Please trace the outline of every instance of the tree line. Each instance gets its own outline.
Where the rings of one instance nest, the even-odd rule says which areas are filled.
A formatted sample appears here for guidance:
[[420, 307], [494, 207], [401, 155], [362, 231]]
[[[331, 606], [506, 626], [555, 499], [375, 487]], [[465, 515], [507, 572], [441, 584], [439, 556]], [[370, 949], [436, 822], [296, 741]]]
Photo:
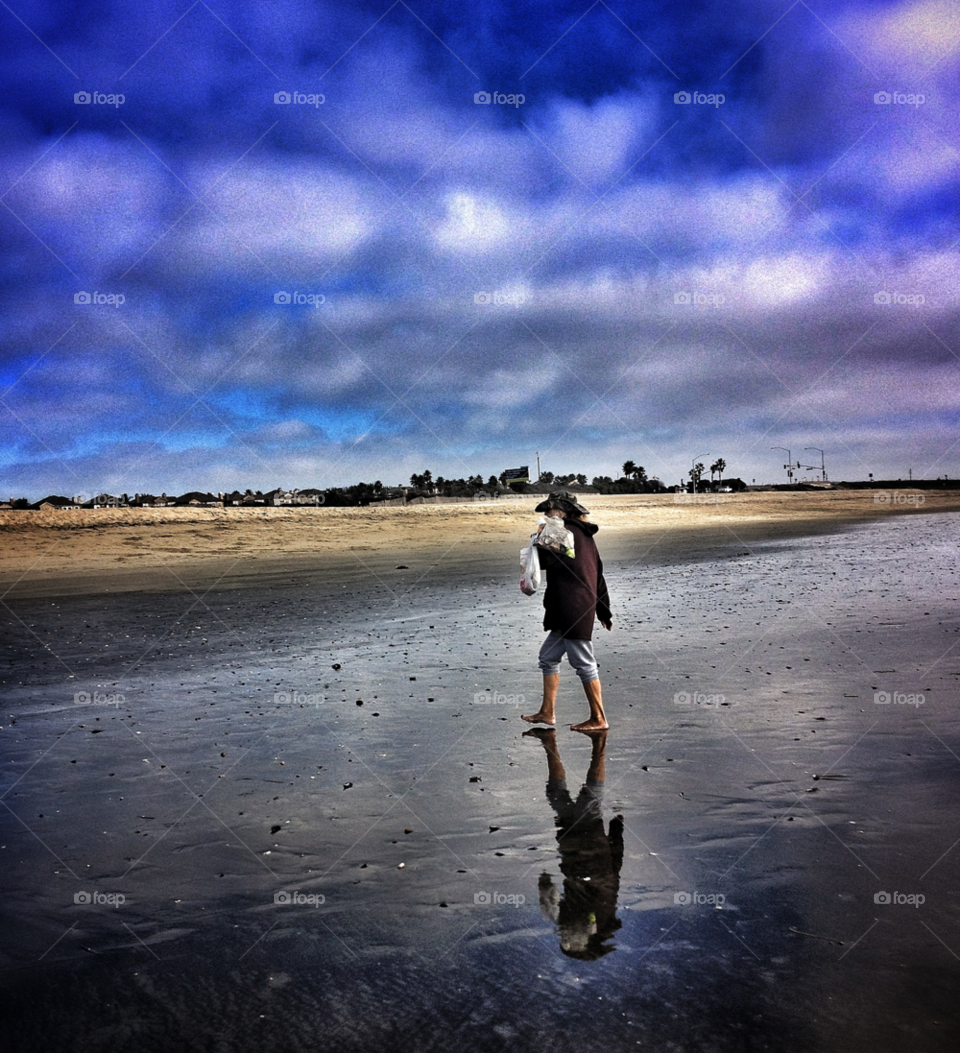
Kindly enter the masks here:
[[[482, 491], [491, 494], [508, 490], [538, 492], [529, 484], [508, 480], [505, 473], [485, 477], [479, 473], [467, 477], [449, 478], [426, 471], [410, 475], [410, 486], [387, 487], [379, 479], [372, 483], [360, 482], [344, 487], [307, 490], [302, 493], [323, 495], [322, 503], [328, 506], [357, 506], [405, 494], [411, 496], [439, 496], [472, 498]], [[676, 486], [667, 486], [656, 476], [649, 476], [645, 468], [628, 459], [622, 466], [622, 475], [615, 479], [609, 476], [596, 476], [589, 482], [592, 488], [603, 494], [630, 493], [655, 493], [676, 490]], [[251, 503], [271, 504], [273, 495], [279, 491], [266, 492], [248, 490], [217, 495], [193, 491], [170, 499], [170, 504], [185, 505], [193, 500], [209, 504], [219, 496], [227, 504]], [[542, 471], [536, 485], [558, 488], [588, 485], [587, 475], [580, 473], [557, 473]], [[5, 506], [17, 509], [38, 508], [42, 502], [63, 505], [73, 503], [68, 497], [52, 495], [39, 502], [31, 502], [25, 498], [11, 498]], [[152, 494], [137, 494], [131, 499], [124, 493], [120, 502], [124, 506], [152, 505], [157, 499]], [[701, 478], [707, 470], [702, 462], [697, 462], [688, 473], [692, 485], [699, 486]], [[709, 468], [712, 483], [715, 474], [721, 482], [727, 462], [719, 457]]]

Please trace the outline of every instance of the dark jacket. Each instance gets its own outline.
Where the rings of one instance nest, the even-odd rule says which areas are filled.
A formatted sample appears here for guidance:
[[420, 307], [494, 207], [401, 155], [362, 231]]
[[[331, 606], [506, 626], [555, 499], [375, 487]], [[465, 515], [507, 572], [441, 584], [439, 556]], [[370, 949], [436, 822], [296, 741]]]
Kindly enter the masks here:
[[575, 540], [574, 559], [542, 548], [538, 552], [541, 565], [546, 573], [547, 584], [544, 596], [545, 615], [543, 624], [544, 630], [560, 632], [567, 639], [591, 640], [595, 616], [603, 622], [611, 620], [607, 587], [604, 579], [602, 563], [593, 536], [599, 528], [595, 524], [571, 518], [563, 521], [572, 532]]

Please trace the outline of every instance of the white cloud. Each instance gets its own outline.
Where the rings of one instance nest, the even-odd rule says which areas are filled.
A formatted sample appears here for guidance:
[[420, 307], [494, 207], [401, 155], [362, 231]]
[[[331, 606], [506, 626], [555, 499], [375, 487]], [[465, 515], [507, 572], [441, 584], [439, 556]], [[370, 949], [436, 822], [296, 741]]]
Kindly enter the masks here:
[[542, 136], [564, 167], [580, 182], [587, 186], [599, 185], [624, 174], [632, 162], [631, 149], [650, 124], [649, 115], [636, 99], [601, 99], [592, 105], [566, 99], [555, 102], [550, 119], [552, 127], [548, 136]]
[[470, 255], [482, 255], [505, 249], [525, 232], [526, 221], [522, 213], [513, 213], [504, 205], [479, 195], [461, 191], [448, 194], [445, 199], [445, 216], [435, 233], [436, 244], [440, 249]]
[[[864, 49], [867, 63], [878, 62], [888, 67], [892, 65], [905, 73], [919, 74], [955, 52], [960, 41], [960, 9], [954, 0], [921, 0], [915, 3], [887, 6], [880, 10], [863, 9], [838, 24], [837, 29], [844, 41], [854, 41], [853, 52]], [[908, 90], [906, 85], [898, 85], [903, 90]]]
[[757, 306], [761, 307], [792, 303], [797, 300], [811, 298], [821, 289], [830, 271], [828, 259], [794, 253], [786, 256], [761, 258], [753, 261], [744, 269], [742, 284], [744, 293]]
[[300, 165], [294, 166], [278, 162], [241, 166], [223, 175], [208, 165], [197, 174], [199, 193], [212, 208], [196, 207], [196, 224], [183, 239], [183, 250], [196, 266], [223, 269], [224, 260], [239, 260], [249, 266], [252, 252], [270, 267], [298, 270], [356, 249], [377, 231], [379, 207], [357, 180], [333, 171]]
[[656, 251], [658, 241], [669, 239], [668, 249], [678, 243], [701, 246], [709, 251], [720, 240], [730, 243], [747, 244], [780, 231], [786, 220], [786, 210], [783, 204], [783, 188], [770, 176], [746, 175], [721, 183], [692, 184], [684, 181], [636, 184], [613, 194], [592, 211], [591, 223], [597, 230], [640, 237]]
[[497, 368], [470, 380], [462, 394], [463, 401], [470, 405], [488, 407], [494, 410], [514, 409], [528, 404], [542, 397], [553, 388], [561, 374], [561, 367], [549, 360], [539, 357], [516, 369]]

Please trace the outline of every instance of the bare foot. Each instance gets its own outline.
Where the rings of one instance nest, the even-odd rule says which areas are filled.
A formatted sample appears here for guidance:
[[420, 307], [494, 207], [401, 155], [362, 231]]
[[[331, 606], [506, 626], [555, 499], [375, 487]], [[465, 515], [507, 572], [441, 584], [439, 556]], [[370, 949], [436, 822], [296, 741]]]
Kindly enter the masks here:
[[592, 718], [589, 720], [575, 725], [571, 725], [571, 730], [588, 733], [595, 732], [605, 731], [609, 729], [609, 724], [605, 721], [600, 721]]
[[539, 710], [536, 714], [530, 715], [521, 715], [521, 719], [529, 723], [540, 723], [550, 725], [551, 727], [555, 726], [555, 719], [547, 719], [542, 710]]
[[[532, 728], [522, 733], [522, 737], [532, 736], [543, 742], [555, 741], [555, 728]], [[554, 736], [553, 740], [550, 736]]]

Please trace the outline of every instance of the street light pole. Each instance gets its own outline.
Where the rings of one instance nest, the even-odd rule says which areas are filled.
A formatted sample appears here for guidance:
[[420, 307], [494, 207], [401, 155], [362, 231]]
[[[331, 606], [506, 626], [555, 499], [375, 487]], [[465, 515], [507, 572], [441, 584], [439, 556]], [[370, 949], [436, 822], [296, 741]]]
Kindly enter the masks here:
[[[696, 494], [697, 492], [697, 482], [696, 475], [691, 475], [691, 477], [693, 488], [693, 493]], [[692, 468], [694, 467], [699, 457], [707, 455], [698, 455], [693, 458], [691, 464]]]
[[803, 449], [807, 450], [812, 449], [817, 452], [821, 452], [821, 481], [825, 482], [827, 478], [825, 473], [824, 452], [822, 449], [811, 447]]

